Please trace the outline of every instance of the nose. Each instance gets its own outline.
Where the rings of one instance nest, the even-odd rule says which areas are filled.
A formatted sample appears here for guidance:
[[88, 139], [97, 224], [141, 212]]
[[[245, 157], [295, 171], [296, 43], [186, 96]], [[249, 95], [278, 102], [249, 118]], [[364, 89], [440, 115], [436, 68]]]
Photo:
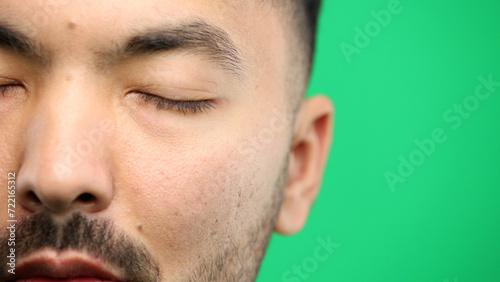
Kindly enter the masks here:
[[18, 173], [18, 202], [29, 212], [37, 213], [43, 210], [47, 210], [55, 214], [64, 214], [74, 210], [79, 210], [86, 213], [95, 213], [106, 209], [111, 203], [113, 196], [113, 189], [106, 148], [113, 130], [113, 123], [110, 117], [106, 117], [105, 111], [98, 108], [99, 101], [89, 95], [83, 95], [67, 90], [62, 92], [69, 95], [48, 95], [39, 102], [30, 115], [31, 122], [26, 131], [24, 157]]

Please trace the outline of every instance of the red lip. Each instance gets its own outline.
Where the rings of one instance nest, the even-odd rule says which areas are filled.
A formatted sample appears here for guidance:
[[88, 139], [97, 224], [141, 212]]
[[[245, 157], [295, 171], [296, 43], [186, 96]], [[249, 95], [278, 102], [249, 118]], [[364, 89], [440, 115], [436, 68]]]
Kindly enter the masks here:
[[65, 251], [62, 253], [57, 253], [54, 251], [48, 250], [33, 254], [21, 260], [15, 270], [15, 275], [11, 275], [8, 281], [27, 282], [62, 281], [76, 281], [80, 282], [103, 281], [122, 281], [119, 277], [110, 270], [102, 259], [91, 257], [80, 252], [74, 251]]

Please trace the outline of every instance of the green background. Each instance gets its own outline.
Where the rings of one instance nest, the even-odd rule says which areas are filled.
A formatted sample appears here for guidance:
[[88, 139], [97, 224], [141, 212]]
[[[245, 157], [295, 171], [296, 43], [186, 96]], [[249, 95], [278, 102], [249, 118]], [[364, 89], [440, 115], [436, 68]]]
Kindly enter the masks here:
[[[371, 11], [387, 10], [390, 1], [340, 1], [324, 0], [319, 29], [316, 63], [308, 93], [325, 93], [333, 99], [336, 109], [334, 139], [321, 190], [304, 230], [290, 237], [273, 235], [257, 281], [461, 281], [500, 281], [500, 86], [485, 100], [474, 100], [476, 88], [480, 85], [479, 76], [500, 82], [500, 1], [447, 1], [411, 0], [401, 1], [402, 13], [392, 15], [391, 21], [377, 32]], [[418, 164], [410, 175], [390, 188], [385, 176], [387, 171], [397, 174], [401, 156], [408, 161], [411, 155]], [[355, 47], [356, 26], [363, 30], [368, 25], [372, 30], [369, 44], [347, 57], [340, 47], [343, 41]], [[445, 142], [438, 144], [422, 159], [415, 141], [429, 139], [435, 129], [442, 129], [447, 138]], [[318, 238], [341, 245], [321, 261], [314, 257], [315, 250], [321, 247]], [[463, 118], [453, 111], [455, 105], [462, 105], [468, 104]], [[462, 124], [445, 120], [443, 114], [462, 119]], [[293, 273], [294, 266], [302, 268], [302, 278]]]

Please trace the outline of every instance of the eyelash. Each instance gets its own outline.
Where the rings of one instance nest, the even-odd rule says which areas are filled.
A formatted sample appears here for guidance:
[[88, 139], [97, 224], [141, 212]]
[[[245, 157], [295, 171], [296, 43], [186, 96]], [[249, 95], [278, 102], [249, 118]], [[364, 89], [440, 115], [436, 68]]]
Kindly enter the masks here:
[[[162, 97], [146, 93], [137, 93], [141, 98], [145, 102], [154, 104], [158, 110], [175, 110], [184, 114], [195, 114], [204, 112], [211, 109], [215, 108], [214, 104], [208, 100], [190, 101], [180, 101], [167, 99]], [[8, 92], [14, 90], [14, 88], [21, 86], [19, 85], [10, 84], [8, 85], [0, 85], [0, 95], [5, 97]]]
[[172, 100], [151, 94], [141, 92], [137, 93], [143, 101], [154, 104], [158, 110], [175, 110], [184, 114], [193, 114], [202, 113], [211, 109], [215, 108], [214, 104], [210, 100], [188, 101], [184, 101]]

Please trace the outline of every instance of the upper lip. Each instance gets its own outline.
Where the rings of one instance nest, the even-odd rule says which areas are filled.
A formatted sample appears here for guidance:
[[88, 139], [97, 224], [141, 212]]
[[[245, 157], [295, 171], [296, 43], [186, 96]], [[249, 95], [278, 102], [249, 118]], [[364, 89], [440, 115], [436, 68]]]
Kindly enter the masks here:
[[25, 279], [41, 277], [48, 278], [76, 278], [81, 277], [112, 281], [123, 281], [117, 274], [113, 273], [102, 259], [89, 256], [81, 252], [73, 251], [65, 251], [60, 253], [50, 250], [37, 252], [26, 257], [20, 260], [16, 268], [15, 275], [9, 276], [9, 281], [17, 279]]

